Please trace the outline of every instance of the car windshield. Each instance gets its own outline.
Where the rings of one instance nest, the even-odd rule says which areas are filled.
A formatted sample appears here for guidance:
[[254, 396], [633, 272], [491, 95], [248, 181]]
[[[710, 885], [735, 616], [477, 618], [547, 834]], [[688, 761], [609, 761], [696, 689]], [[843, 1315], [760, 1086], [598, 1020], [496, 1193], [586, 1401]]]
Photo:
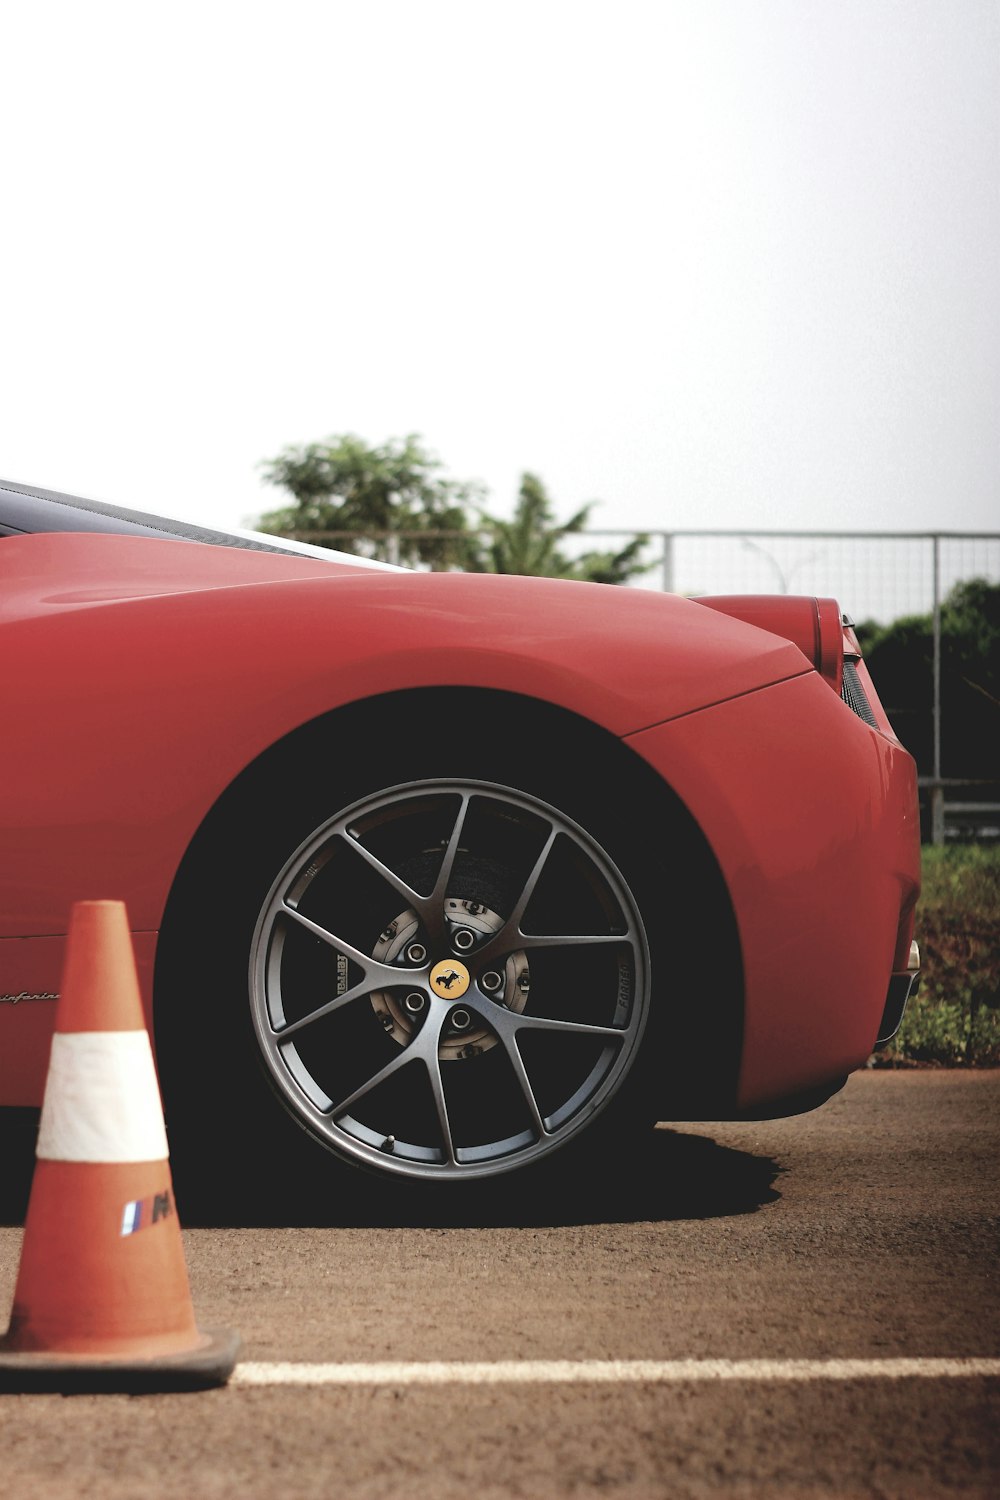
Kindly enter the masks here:
[[322, 547], [243, 529], [226, 530], [206, 527], [170, 514], [155, 514], [7, 481], [0, 481], [0, 537], [39, 533], [94, 532], [108, 534], [134, 534], [220, 546], [307, 556], [326, 562], [348, 563], [352, 566], [395, 570], [393, 565]]

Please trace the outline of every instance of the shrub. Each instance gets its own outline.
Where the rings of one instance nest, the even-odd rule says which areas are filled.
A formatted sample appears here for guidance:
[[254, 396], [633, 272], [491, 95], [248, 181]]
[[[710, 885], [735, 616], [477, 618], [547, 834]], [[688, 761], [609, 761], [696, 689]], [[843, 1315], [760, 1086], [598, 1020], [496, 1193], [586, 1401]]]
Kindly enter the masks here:
[[891, 1067], [908, 1061], [949, 1065], [1000, 1066], [1000, 847], [972, 844], [950, 847], [926, 847], [923, 852], [923, 893], [917, 909], [916, 936], [921, 948], [922, 972], [919, 993], [910, 1003], [896, 1039], [876, 1059], [876, 1064]]

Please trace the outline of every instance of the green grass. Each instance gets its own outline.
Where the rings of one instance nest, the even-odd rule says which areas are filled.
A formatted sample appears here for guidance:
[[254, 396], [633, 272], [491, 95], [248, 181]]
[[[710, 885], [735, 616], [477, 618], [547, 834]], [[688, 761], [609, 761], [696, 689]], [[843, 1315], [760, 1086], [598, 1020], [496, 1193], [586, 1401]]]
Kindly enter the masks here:
[[983, 845], [923, 848], [923, 890], [917, 910], [915, 935], [921, 950], [921, 981], [918, 995], [911, 1001], [896, 1039], [875, 1058], [878, 1065], [933, 1064], [955, 1066], [1000, 1066], [1000, 847]]

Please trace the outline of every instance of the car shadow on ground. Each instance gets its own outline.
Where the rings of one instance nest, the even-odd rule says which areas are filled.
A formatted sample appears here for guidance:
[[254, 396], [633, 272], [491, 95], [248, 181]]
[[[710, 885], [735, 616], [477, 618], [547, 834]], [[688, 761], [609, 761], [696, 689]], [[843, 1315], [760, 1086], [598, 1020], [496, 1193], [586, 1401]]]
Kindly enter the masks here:
[[774, 1159], [718, 1145], [709, 1135], [683, 1133], [660, 1128], [634, 1140], [625, 1157], [590, 1161], [570, 1172], [555, 1165], [533, 1177], [494, 1180], [464, 1186], [454, 1195], [445, 1184], [432, 1195], [408, 1184], [402, 1193], [362, 1178], [352, 1184], [351, 1197], [339, 1203], [329, 1218], [322, 1214], [299, 1215], [293, 1222], [363, 1227], [557, 1227], [587, 1224], [696, 1220], [754, 1212], [781, 1197], [774, 1184], [783, 1170]]
[[[615, 1156], [586, 1158], [571, 1169], [557, 1159], [549, 1169], [511, 1179], [493, 1179], [466, 1185], [385, 1183], [322, 1158], [312, 1167], [289, 1175], [286, 1162], [257, 1162], [244, 1176], [235, 1169], [222, 1184], [217, 1173], [202, 1182], [175, 1166], [174, 1179], [181, 1221], [187, 1227], [550, 1227], [583, 1224], [704, 1219], [753, 1212], [781, 1197], [774, 1184], [783, 1170], [773, 1158], [720, 1145], [711, 1138], [711, 1125], [678, 1131], [662, 1127], [639, 1135]], [[0, 1225], [18, 1225], [24, 1222], [33, 1168], [37, 1112], [11, 1110], [0, 1125]]]

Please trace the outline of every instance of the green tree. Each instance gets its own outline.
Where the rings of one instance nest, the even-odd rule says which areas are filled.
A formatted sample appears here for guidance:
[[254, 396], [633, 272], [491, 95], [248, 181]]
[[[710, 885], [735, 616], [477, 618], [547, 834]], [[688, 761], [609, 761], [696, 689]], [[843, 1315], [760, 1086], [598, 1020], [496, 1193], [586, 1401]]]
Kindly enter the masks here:
[[[945, 776], [1000, 778], [1000, 585], [973, 578], [954, 585], [941, 605], [941, 634], [942, 771]], [[933, 623], [931, 615], [902, 618], [885, 627], [868, 621], [858, 631], [875, 686], [899, 737], [916, 758], [921, 775], [933, 774]]]
[[621, 550], [591, 550], [574, 557], [561, 550], [562, 539], [583, 532], [595, 502], [590, 502], [561, 524], [540, 478], [524, 472], [513, 519], [496, 519], [483, 508], [483, 486], [444, 478], [437, 458], [428, 453], [416, 433], [372, 447], [352, 433], [310, 444], [288, 447], [261, 465], [266, 481], [291, 494], [294, 503], [265, 514], [257, 524], [261, 530], [386, 560], [471, 571], [557, 577], [622, 585], [647, 568], [640, 555], [647, 539], [640, 535]]
[[563, 539], [584, 530], [594, 502], [586, 504], [565, 522], [557, 523], [552, 504], [541, 480], [529, 471], [522, 474], [514, 517], [510, 520], [500, 520], [483, 513], [482, 518], [486, 540], [480, 564], [482, 570], [496, 573], [565, 578], [622, 585], [647, 568], [640, 555], [648, 538], [640, 535], [620, 551], [588, 551], [572, 559], [559, 549]]
[[370, 557], [438, 567], [475, 567], [478, 560], [477, 538], [469, 526], [469, 509], [478, 505], [483, 493], [481, 485], [444, 478], [439, 461], [425, 449], [416, 433], [372, 447], [352, 433], [301, 446], [291, 446], [261, 465], [266, 481], [292, 494], [294, 504], [265, 514], [257, 525], [266, 532], [292, 536]]

